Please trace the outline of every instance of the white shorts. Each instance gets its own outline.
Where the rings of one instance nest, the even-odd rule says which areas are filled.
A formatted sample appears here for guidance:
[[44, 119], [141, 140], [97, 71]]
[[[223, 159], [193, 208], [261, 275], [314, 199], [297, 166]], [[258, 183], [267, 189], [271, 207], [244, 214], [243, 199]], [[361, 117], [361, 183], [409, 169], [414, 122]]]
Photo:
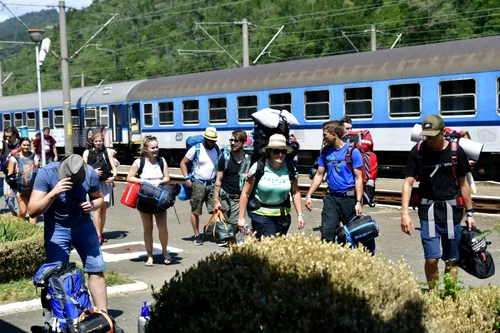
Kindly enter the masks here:
[[101, 181], [100, 184], [101, 191], [103, 192], [104, 200], [104, 202], [109, 204], [111, 202], [112, 196], [112, 186], [111, 184], [107, 184], [103, 181]]

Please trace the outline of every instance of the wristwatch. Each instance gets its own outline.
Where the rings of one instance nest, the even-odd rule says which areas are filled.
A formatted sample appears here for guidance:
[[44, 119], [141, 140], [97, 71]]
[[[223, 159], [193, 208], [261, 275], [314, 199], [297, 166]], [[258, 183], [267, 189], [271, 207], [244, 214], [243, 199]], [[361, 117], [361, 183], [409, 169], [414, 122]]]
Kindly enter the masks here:
[[305, 196], [305, 199], [310, 199], [311, 197], [309, 194]]
[[362, 203], [362, 200], [356, 200], [356, 202]]
[[468, 209], [470, 210], [466, 210], [466, 216], [469, 217], [473, 217], [474, 215], [474, 209]]

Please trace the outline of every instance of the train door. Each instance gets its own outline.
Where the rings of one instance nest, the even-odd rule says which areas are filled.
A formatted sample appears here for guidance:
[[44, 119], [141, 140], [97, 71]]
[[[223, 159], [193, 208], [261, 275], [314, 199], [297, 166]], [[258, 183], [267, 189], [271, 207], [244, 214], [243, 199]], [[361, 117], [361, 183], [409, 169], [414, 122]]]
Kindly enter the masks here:
[[141, 141], [141, 137], [140, 114], [140, 104], [138, 103], [132, 103], [134, 104], [129, 104], [128, 110], [129, 126], [129, 142], [132, 143], [136, 143]]
[[112, 140], [113, 144], [119, 144], [123, 142], [122, 125], [123, 121], [122, 120], [121, 105], [111, 105], [110, 108], [110, 115], [112, 126]]

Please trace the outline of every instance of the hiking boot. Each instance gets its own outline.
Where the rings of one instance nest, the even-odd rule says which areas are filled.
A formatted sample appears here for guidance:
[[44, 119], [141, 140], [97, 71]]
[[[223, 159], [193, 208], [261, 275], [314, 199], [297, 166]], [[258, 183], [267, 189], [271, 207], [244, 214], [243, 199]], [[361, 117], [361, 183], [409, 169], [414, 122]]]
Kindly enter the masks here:
[[193, 242], [196, 246], [200, 246], [204, 243], [200, 235], [195, 235], [194, 238]]
[[118, 327], [118, 326], [114, 320], [113, 322], [114, 328], [114, 332], [117, 333], [124, 333], [124, 330], [122, 328]]

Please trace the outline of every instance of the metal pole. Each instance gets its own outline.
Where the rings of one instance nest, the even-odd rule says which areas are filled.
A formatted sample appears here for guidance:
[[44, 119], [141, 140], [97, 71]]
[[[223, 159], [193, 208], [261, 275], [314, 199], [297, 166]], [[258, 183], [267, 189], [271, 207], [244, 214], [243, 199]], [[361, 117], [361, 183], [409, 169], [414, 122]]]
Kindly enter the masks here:
[[3, 77], [2, 70], [2, 64], [0, 61], [0, 97], [4, 96], [3, 95], [3, 80], [2, 75]]
[[371, 51], [376, 51], [376, 29], [374, 24], [372, 24], [371, 27]]
[[243, 18], [242, 20], [243, 46], [243, 67], [248, 67], [249, 65], [249, 59], [248, 40], [248, 22], [246, 18]]
[[73, 149], [72, 138], [73, 132], [71, 118], [71, 103], [70, 88], [69, 61], [68, 50], [67, 45], [66, 26], [65, 5], [65, 1], [59, 1], [59, 14], [60, 36], [61, 62], [62, 85], [63, 91], [63, 104], [64, 126], [66, 131], [65, 136], [65, 155], [67, 156], [73, 154]]
[[39, 45], [38, 41], [35, 45], [36, 53], [36, 60], [37, 82], [38, 90], [39, 112], [39, 118], [40, 136], [41, 156], [42, 154], [41, 163], [43, 168], [46, 164], [46, 155], [44, 147], [43, 118], [42, 104], [41, 83], [40, 67], [39, 58]]

